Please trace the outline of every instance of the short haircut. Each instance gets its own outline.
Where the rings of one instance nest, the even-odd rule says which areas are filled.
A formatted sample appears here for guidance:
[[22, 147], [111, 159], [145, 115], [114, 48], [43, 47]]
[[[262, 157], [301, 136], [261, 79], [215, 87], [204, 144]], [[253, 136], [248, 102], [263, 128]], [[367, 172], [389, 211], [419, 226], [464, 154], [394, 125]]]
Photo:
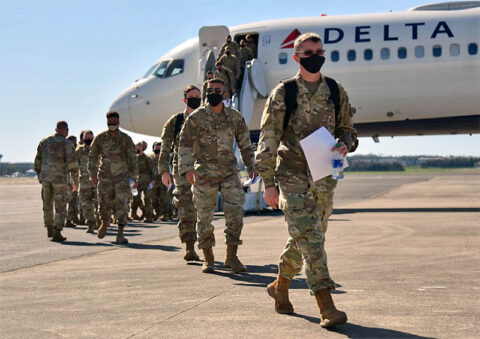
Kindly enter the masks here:
[[81, 139], [85, 137], [86, 134], [92, 134], [90, 135], [94, 136], [93, 132], [90, 130], [85, 130], [81, 132], [80, 137]]
[[209, 80], [208, 79], [208, 84], [218, 83], [223, 85], [224, 86], [225, 86], [224, 82], [221, 79], [217, 78], [213, 78]]
[[69, 140], [75, 140], [76, 142], [77, 138], [77, 137], [73, 135], [71, 135], [66, 138]]
[[58, 121], [56, 125], [56, 129], [68, 129], [68, 123], [65, 121]]
[[194, 85], [191, 85], [187, 86], [184, 90], [184, 98], [187, 98], [187, 95], [190, 91], [195, 90], [199, 91], [200, 92], [199, 88]]
[[143, 148], [144, 151], [148, 146], [147, 142], [146, 141], [142, 141], [141, 143]]
[[155, 141], [157, 142], [154, 142], [152, 146], [152, 150], [155, 150], [156, 146], [161, 146], [161, 142]]
[[119, 119], [120, 117], [118, 113], [118, 112], [111, 111], [106, 113], [106, 116], [107, 120], [109, 118], [115, 118]]
[[321, 43], [322, 41], [319, 35], [315, 33], [311, 32], [309, 32], [307, 33], [301, 34], [301, 35], [297, 37], [294, 43], [294, 53], [297, 53], [300, 49], [303, 43], [307, 41], [311, 41], [315, 43], [320, 41]]
[[139, 146], [142, 147], [143, 150], [143, 143], [141, 142], [139, 142], [135, 144], [135, 146]]
[[230, 36], [232, 35], [227, 35], [226, 37], [227, 39], [232, 37]]

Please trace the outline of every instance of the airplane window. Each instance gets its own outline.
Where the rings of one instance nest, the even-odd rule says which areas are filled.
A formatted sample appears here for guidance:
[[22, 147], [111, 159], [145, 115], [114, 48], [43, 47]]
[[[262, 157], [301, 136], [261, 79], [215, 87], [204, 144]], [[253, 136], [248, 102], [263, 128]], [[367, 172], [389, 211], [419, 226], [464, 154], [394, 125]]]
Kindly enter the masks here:
[[348, 61], [355, 61], [356, 57], [356, 51], [354, 50], [349, 50], [347, 53], [347, 57]]
[[434, 45], [432, 49], [432, 53], [434, 57], [440, 57], [442, 54], [442, 47], [439, 45]]
[[339, 52], [336, 50], [335, 50], [331, 52], [331, 58], [332, 62], [338, 62], [339, 60]]
[[458, 56], [460, 53], [460, 48], [459, 44], [451, 44], [450, 47], [450, 55], [453, 56]]
[[405, 47], [402, 47], [398, 48], [398, 58], [401, 59], [405, 59], [407, 56], [407, 49]]
[[143, 77], [144, 78], [146, 78], [152, 75], [156, 68], [158, 67], [159, 63], [155, 63], [145, 74]]
[[387, 48], [382, 48], [381, 51], [381, 59], [386, 60], [390, 58], [390, 50]]
[[418, 58], [423, 58], [424, 56], [424, 47], [422, 46], [416, 46], [415, 49], [415, 57]]
[[166, 69], [170, 61], [171, 60], [165, 60], [160, 63], [160, 65], [156, 71], [156, 76], [161, 77], [163, 77], [165, 74]]
[[365, 49], [364, 52], [364, 59], [367, 60], [372, 60], [373, 56], [373, 51], [370, 49]]
[[168, 77], [173, 76], [178, 74], [183, 73], [184, 67], [184, 60], [182, 59], [175, 59], [177, 60], [173, 60], [168, 66], [165, 77]]
[[468, 53], [471, 55], [476, 55], [478, 52], [478, 45], [475, 43], [470, 43], [468, 46]]
[[279, 56], [279, 63], [282, 64], [287, 64], [288, 60], [288, 56], [287, 53], [280, 53]]

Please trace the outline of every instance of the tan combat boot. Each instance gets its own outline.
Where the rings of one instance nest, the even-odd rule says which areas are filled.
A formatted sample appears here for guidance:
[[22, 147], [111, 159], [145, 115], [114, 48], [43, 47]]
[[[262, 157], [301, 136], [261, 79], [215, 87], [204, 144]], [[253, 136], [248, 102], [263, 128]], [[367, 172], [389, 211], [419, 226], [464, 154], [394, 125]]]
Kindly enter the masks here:
[[53, 233], [53, 227], [51, 226], [46, 226], [47, 230], [47, 237], [50, 238], [52, 237]]
[[104, 238], [107, 232], [107, 230], [110, 225], [110, 221], [108, 218], [107, 220], [103, 220], [101, 223], [101, 226], [99, 227], [97, 236], [101, 239]]
[[267, 291], [270, 296], [275, 300], [275, 309], [278, 313], [283, 314], [290, 314], [294, 313], [293, 305], [289, 302], [288, 290], [291, 282], [292, 281], [282, 276], [279, 272], [276, 279], [276, 280], [271, 283], [267, 286]]
[[118, 229], [117, 233], [116, 242], [118, 244], [127, 244], [128, 242], [128, 240], [124, 237], [124, 233], [123, 233], [125, 225], [121, 224], [118, 224]]
[[322, 289], [315, 293], [315, 295], [320, 312], [320, 317], [321, 321], [320, 325], [325, 328], [329, 328], [345, 323], [347, 319], [346, 313], [341, 311], [337, 310], [335, 306], [329, 289]]
[[186, 253], [184, 257], [184, 260], [189, 261], [198, 261], [200, 260], [199, 257], [195, 251], [194, 246], [195, 241], [193, 240], [189, 240], [187, 241], [186, 242]]
[[241, 263], [237, 256], [237, 252], [238, 246], [236, 245], [227, 245], [226, 255], [224, 263], [224, 267], [232, 269], [235, 273], [247, 272], [247, 268]]
[[55, 242], [62, 242], [68, 239], [62, 235], [60, 230], [56, 229], [53, 229], [52, 239], [51, 240]]
[[202, 272], [205, 273], [213, 273], [215, 269], [214, 266], [214, 256], [212, 247], [208, 247], [203, 249], [204, 257], [204, 261], [202, 265]]

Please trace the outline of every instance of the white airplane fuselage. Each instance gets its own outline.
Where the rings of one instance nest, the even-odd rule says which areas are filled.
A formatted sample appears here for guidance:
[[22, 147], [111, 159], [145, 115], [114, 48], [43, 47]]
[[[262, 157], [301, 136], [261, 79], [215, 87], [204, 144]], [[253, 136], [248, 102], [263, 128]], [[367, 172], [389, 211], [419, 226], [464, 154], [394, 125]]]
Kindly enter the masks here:
[[[228, 30], [233, 37], [248, 34], [258, 35], [258, 57], [269, 92], [282, 80], [293, 76], [298, 70], [298, 65], [292, 58], [294, 40], [298, 33], [315, 32], [322, 36], [326, 60], [321, 72], [342, 84], [347, 91], [354, 114], [354, 121], [360, 136], [471, 133], [480, 133], [479, 119], [480, 109], [480, 55], [478, 49], [480, 33], [480, 8], [459, 10], [423, 10], [394, 13], [288, 19], [260, 22], [232, 27]], [[205, 56], [210, 49], [216, 55], [222, 42], [203, 44], [200, 38], [193, 38], [176, 47], [157, 61], [153, 73], [132, 84], [115, 100], [110, 109], [120, 112], [122, 127], [134, 132], [156, 136], [161, 136], [163, 125], [172, 115], [184, 109], [183, 90], [189, 84], [202, 85], [205, 71]], [[254, 111], [249, 128], [258, 131], [265, 98], [258, 98], [254, 103]], [[173, 72], [167, 67], [174, 61], [179, 65], [170, 76], [162, 75], [161, 68], [167, 66], [165, 72]]]

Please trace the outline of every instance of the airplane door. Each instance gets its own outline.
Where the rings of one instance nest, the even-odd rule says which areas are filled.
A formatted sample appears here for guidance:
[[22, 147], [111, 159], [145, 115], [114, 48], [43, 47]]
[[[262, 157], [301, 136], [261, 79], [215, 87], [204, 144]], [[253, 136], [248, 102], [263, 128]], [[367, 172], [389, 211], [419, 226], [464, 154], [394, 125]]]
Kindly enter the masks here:
[[198, 34], [199, 38], [199, 43], [200, 55], [203, 55], [204, 51], [208, 49], [214, 52], [215, 59], [217, 57], [220, 49], [224, 42], [227, 35], [230, 34], [228, 27], [221, 25], [223, 26], [207, 26], [201, 27]]

